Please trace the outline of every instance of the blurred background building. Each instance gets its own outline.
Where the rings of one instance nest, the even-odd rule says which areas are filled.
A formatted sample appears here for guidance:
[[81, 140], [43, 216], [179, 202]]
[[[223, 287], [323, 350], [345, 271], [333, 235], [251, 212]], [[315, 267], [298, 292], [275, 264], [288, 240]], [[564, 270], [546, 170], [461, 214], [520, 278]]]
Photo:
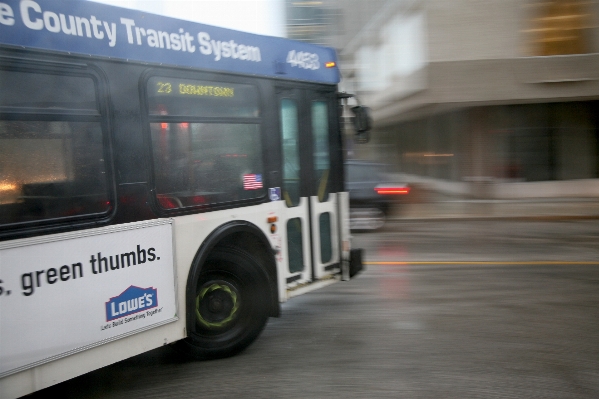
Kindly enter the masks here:
[[342, 89], [359, 94], [362, 103], [372, 107], [375, 125], [370, 144], [351, 146], [351, 157], [388, 161], [411, 182], [425, 183], [437, 191], [480, 198], [599, 197], [599, 3], [595, 0], [344, 0], [301, 1], [286, 0], [287, 37], [332, 46], [338, 50], [343, 76]]

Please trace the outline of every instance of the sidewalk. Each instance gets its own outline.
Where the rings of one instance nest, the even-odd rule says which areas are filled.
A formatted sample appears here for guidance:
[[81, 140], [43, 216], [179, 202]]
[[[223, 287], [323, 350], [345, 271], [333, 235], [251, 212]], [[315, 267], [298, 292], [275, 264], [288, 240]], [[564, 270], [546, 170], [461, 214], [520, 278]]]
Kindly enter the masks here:
[[453, 198], [435, 194], [423, 201], [408, 201], [396, 205], [390, 215], [389, 220], [397, 221], [426, 220], [449, 220], [456, 219], [463, 220], [482, 219], [520, 219], [543, 220], [599, 219], [599, 198], [561, 198], [533, 200], [529, 199], [521, 200], [480, 200]]

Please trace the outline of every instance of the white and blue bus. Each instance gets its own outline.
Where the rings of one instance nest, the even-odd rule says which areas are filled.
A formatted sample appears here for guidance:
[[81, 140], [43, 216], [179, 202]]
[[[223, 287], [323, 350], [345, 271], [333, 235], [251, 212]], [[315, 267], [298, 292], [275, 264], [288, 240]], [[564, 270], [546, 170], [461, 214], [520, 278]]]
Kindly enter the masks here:
[[[259, 335], [269, 317], [279, 315], [280, 303], [294, 296], [356, 274], [362, 268], [361, 251], [351, 248], [348, 223], [348, 195], [344, 190], [340, 99], [348, 97], [337, 93], [339, 74], [333, 49], [277, 38], [254, 35], [86, 1], [64, 0], [0, 0], [0, 396], [18, 397], [166, 344], [199, 359], [229, 356], [243, 350]], [[356, 107], [357, 116], [364, 118], [362, 108]]]

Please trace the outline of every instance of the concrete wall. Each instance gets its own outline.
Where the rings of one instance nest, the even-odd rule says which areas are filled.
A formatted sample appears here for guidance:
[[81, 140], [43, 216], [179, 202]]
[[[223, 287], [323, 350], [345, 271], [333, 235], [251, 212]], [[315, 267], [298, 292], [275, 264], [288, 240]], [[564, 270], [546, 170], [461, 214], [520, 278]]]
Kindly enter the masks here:
[[518, 55], [518, 39], [521, 22], [519, 17], [522, 0], [429, 0], [423, 2], [428, 18], [429, 53], [431, 62], [438, 62], [511, 58]]

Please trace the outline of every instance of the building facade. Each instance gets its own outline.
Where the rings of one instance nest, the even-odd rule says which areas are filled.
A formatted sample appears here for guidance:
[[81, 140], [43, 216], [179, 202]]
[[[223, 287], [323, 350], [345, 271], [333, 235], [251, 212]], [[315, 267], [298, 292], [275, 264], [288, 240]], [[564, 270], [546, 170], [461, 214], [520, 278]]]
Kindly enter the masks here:
[[369, 145], [352, 147], [354, 157], [391, 161], [396, 170], [412, 181], [426, 181], [431, 187], [451, 193], [484, 198], [597, 197], [599, 192], [599, 3], [595, 0], [390, 0], [386, 1], [332, 0], [325, 4], [340, 10], [334, 35], [327, 36], [328, 44], [336, 47], [340, 55], [344, 89], [359, 93], [362, 102], [372, 107], [375, 126]]

